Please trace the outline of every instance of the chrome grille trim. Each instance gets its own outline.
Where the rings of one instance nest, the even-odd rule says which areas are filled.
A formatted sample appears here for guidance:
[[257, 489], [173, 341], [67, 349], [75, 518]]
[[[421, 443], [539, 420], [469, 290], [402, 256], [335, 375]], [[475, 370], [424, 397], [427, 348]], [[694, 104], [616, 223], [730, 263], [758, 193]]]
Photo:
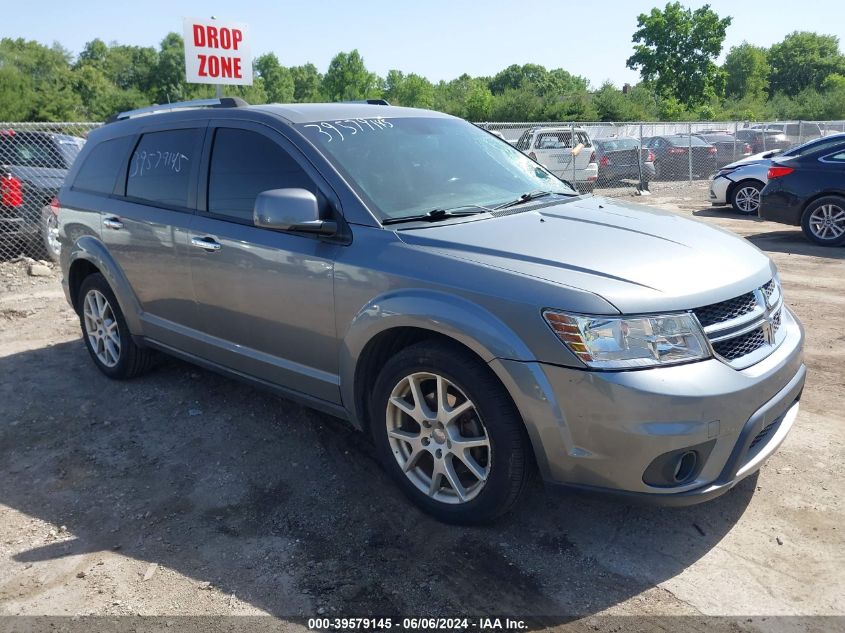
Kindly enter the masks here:
[[[726, 301], [691, 310], [699, 320], [708, 339], [712, 352], [716, 358], [736, 369], [744, 369], [768, 356], [778, 346], [785, 336], [781, 328], [783, 301], [779, 283], [775, 278], [766, 284], [750, 292]], [[753, 306], [749, 297], [754, 299]]]

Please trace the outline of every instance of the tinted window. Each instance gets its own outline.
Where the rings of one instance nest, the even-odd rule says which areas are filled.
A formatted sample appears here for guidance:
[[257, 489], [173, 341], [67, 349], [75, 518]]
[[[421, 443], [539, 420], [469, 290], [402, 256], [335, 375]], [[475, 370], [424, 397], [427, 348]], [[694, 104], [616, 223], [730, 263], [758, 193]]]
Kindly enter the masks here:
[[192, 168], [199, 159], [201, 137], [202, 133], [200, 129], [182, 129], [150, 133], [143, 135], [132, 156], [128, 171], [126, 195], [166, 206], [185, 207], [189, 206], [189, 197]]
[[73, 188], [99, 193], [109, 194], [113, 192], [118, 173], [131, 149], [133, 138], [128, 136], [105, 141], [95, 146], [87, 156], [79, 171], [73, 184]]
[[827, 157], [826, 156], [826, 160], [845, 163], [845, 151], [832, 155]]
[[64, 159], [64, 162], [69, 169], [73, 164], [85, 143], [85, 140], [81, 138], [69, 136], [60, 136], [56, 138], [57, 146]]
[[209, 212], [252, 222], [254, 202], [258, 194], [264, 191], [281, 188], [304, 188], [316, 193], [316, 187], [308, 176], [285, 150], [270, 139], [256, 132], [245, 130], [221, 128], [216, 131], [211, 159], [208, 190], [208, 208]]
[[54, 143], [50, 136], [46, 134], [30, 133], [21, 133], [3, 134], [0, 146], [0, 160], [11, 165], [23, 167], [67, 169], [68, 165]]
[[686, 136], [679, 136], [677, 137], [668, 137], [668, 139], [672, 145], [679, 146], [703, 146], [708, 144], [701, 139], [697, 137], [693, 136], [692, 137]]
[[845, 144], [845, 137], [841, 136], [836, 136], [814, 140], [784, 152], [783, 156], [801, 156], [810, 153], [827, 149], [841, 144]]
[[606, 151], [608, 152], [612, 151], [636, 149], [639, 145], [638, 139], [628, 138], [618, 138], [620, 139], [604, 140], [599, 140], [595, 141], [595, 145], [602, 151]]

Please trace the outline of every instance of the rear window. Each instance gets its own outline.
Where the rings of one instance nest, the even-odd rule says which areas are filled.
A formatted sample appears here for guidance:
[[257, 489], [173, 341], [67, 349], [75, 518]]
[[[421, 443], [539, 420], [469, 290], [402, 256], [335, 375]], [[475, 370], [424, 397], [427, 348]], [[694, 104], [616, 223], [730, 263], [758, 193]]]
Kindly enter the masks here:
[[595, 145], [600, 149], [607, 152], [614, 151], [635, 149], [640, 145], [637, 139], [622, 138], [620, 139], [603, 139], [595, 141]]
[[724, 143], [731, 143], [734, 141], [734, 137], [730, 135], [726, 134], [712, 135], [702, 135], [699, 137], [708, 143], [713, 143], [717, 142]]
[[[573, 147], [572, 142], [572, 135], [571, 131], [560, 131], [556, 132], [543, 132], [538, 135], [534, 145], [535, 149], [563, 149]], [[575, 131], [576, 144], [582, 144], [586, 146], [590, 146], [590, 142], [589, 137], [583, 132]]]
[[72, 188], [96, 193], [109, 194], [113, 192], [118, 174], [131, 150], [131, 145], [134, 137], [126, 136], [105, 141], [95, 146], [87, 156], [78, 172]]
[[56, 142], [59, 150], [68, 169], [72, 166], [84, 145], [85, 141], [84, 139], [75, 137], [57, 137]]
[[667, 137], [667, 139], [672, 145], [677, 146], [703, 146], [709, 144], [697, 137], [680, 136], [678, 137]]
[[200, 129], [191, 128], [148, 133], [142, 136], [132, 155], [128, 170], [126, 196], [151, 202], [162, 206], [187, 208], [189, 204], [192, 168], [198, 163], [202, 136]]
[[67, 169], [70, 164], [58, 149], [49, 135], [30, 133], [24, 133], [4, 134], [0, 140], [0, 162], [22, 167]]

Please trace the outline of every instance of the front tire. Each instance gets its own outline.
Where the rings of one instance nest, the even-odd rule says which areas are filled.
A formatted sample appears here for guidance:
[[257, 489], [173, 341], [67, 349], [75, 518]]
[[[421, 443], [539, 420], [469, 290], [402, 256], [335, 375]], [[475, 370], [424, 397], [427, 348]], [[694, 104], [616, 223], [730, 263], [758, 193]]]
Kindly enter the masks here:
[[458, 524], [486, 523], [507, 512], [518, 500], [529, 477], [528, 442], [520, 416], [508, 394], [488, 367], [473, 355], [460, 347], [437, 341], [425, 341], [404, 349], [386, 363], [379, 375], [371, 395], [370, 428], [379, 457], [389, 474], [412, 501], [441, 521]]
[[154, 359], [154, 352], [137, 345], [133, 340], [115, 295], [104, 277], [99, 273], [94, 273], [85, 278], [81, 285], [76, 302], [81, 324], [84, 342], [94, 363], [103, 374], [114, 379], [128, 379], [146, 372], [151, 366]]
[[736, 212], [745, 215], [757, 215], [760, 205], [760, 193], [763, 187], [762, 183], [754, 180], [745, 180], [735, 185], [731, 193], [730, 204]]
[[822, 246], [837, 246], [845, 244], [845, 198], [838, 196], [825, 196], [813, 202], [807, 207], [802, 216], [801, 226], [806, 237], [813, 242]]

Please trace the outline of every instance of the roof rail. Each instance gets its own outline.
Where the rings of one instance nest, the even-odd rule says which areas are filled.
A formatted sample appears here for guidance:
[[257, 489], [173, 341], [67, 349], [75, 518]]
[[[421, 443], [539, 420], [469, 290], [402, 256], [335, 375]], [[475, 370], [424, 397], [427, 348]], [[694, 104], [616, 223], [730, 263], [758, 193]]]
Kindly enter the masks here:
[[224, 97], [222, 98], [202, 99], [196, 100], [176, 102], [165, 104], [159, 104], [137, 109], [121, 112], [108, 119], [106, 123], [164, 112], [176, 111], [200, 108], [225, 108], [244, 107], [249, 105], [246, 101], [237, 97]]
[[390, 104], [387, 100], [383, 99], [366, 99], [362, 100], [352, 100], [342, 101], [339, 103], [361, 104], [378, 105], [389, 106]]

